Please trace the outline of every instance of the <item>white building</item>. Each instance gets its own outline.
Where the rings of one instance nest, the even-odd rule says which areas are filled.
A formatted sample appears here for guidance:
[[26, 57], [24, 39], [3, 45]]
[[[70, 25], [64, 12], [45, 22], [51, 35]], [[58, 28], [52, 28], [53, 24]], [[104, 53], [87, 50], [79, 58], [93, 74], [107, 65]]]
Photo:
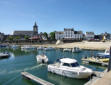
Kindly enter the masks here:
[[94, 32], [86, 32], [85, 35], [85, 39], [88, 40], [94, 40], [94, 36], [95, 36]]
[[64, 28], [64, 31], [62, 32], [56, 32], [55, 35], [56, 40], [64, 39], [65, 40], [82, 40], [83, 39], [83, 35], [82, 31], [74, 31], [74, 29], [72, 28]]
[[58, 31], [59, 32], [55, 32], [55, 38], [56, 40], [60, 40], [64, 38], [64, 32]]

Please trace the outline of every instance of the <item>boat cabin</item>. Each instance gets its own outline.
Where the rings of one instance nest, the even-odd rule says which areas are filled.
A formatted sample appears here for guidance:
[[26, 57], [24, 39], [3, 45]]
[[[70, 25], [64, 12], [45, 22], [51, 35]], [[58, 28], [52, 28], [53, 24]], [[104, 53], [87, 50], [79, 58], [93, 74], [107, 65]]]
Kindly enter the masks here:
[[60, 59], [60, 61], [59, 61], [61, 66], [70, 67], [78, 67], [79, 65], [77, 61], [78, 60], [67, 58], [62, 58], [64, 59]]

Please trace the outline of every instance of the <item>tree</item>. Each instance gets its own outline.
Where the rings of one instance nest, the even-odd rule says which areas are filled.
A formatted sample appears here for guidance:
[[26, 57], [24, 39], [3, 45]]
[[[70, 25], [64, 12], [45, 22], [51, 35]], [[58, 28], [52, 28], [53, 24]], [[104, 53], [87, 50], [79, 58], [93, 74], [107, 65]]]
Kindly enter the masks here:
[[15, 39], [18, 40], [20, 39], [20, 36], [16, 36]]
[[51, 40], [55, 40], [55, 32], [51, 32], [50, 35]]
[[20, 36], [17, 36], [16, 35], [15, 39], [19, 44]]
[[11, 41], [15, 40], [14, 39], [14, 37], [12, 36], [8, 36], [8, 40]]
[[47, 32], [44, 32], [44, 35], [47, 39], [48, 37], [48, 36]]
[[47, 38], [48, 38], [48, 34], [45, 32], [42, 34]]
[[28, 38], [30, 37], [25, 35], [24, 38], [26, 40], [30, 39]]

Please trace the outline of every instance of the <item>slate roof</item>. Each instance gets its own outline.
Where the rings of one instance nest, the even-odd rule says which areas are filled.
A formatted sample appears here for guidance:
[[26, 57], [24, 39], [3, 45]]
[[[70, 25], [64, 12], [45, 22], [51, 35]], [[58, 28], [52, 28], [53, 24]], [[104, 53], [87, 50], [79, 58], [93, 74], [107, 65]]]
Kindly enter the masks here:
[[13, 35], [29, 35], [29, 36], [33, 35], [33, 31], [14, 31]]

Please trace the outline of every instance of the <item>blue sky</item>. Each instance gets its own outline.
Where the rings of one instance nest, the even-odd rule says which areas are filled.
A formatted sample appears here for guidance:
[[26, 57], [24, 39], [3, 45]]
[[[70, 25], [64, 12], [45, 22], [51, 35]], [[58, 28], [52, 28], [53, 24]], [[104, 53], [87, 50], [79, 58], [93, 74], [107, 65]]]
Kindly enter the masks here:
[[49, 32], [57, 30], [57, 31], [61, 31], [65, 28], [70, 28], [74, 27], [75, 30], [81, 30], [84, 32], [88, 31], [92, 31], [96, 33], [107, 32], [111, 33], [111, 0], [0, 0], [0, 32], [2, 32], [8, 34], [12, 34], [14, 30], [32, 30], [32, 27], [35, 21], [36, 21], [39, 27], [39, 32]]

